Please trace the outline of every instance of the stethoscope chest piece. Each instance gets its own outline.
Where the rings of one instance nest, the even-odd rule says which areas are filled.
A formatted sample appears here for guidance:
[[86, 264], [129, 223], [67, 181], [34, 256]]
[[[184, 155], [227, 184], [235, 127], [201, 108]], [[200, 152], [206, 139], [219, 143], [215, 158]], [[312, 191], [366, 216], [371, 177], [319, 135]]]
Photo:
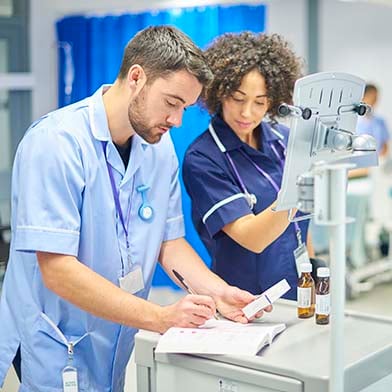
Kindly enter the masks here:
[[142, 203], [138, 210], [138, 214], [141, 219], [147, 222], [151, 221], [152, 220], [154, 215], [154, 211], [152, 207], [148, 201], [146, 193], [147, 193], [147, 191], [150, 187], [145, 185], [141, 185], [137, 187], [137, 192], [141, 193]]
[[257, 198], [255, 194], [253, 194], [247, 193], [246, 195], [246, 199], [250, 208], [253, 209], [254, 207], [257, 203]]

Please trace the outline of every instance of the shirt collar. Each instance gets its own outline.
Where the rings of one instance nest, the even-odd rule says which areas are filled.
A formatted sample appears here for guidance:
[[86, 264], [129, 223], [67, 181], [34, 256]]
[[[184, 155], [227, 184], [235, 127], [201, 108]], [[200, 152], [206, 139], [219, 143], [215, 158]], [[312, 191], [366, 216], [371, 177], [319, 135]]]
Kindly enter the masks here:
[[111, 85], [103, 85], [90, 97], [89, 106], [89, 118], [91, 129], [94, 138], [100, 141], [110, 141], [112, 140], [110, 132], [108, 125], [107, 117], [105, 109], [103, 102], [103, 94], [106, 89], [110, 88]]
[[241, 140], [236, 134], [223, 119], [220, 115], [215, 115], [211, 122], [214, 129], [219, 139], [224, 146], [227, 151], [235, 150], [240, 148], [244, 144]]
[[[111, 133], [108, 126], [108, 122], [106, 112], [103, 101], [103, 95], [105, 91], [111, 87], [111, 85], [105, 84], [100, 87], [90, 98], [89, 105], [89, 117], [91, 129], [93, 135], [96, 140], [107, 142], [112, 141]], [[141, 146], [144, 151], [149, 144], [137, 134], [133, 136], [134, 141], [133, 142], [141, 145]], [[132, 149], [134, 148], [134, 143]]]
[[[237, 135], [223, 119], [220, 115], [215, 115], [211, 122], [217, 135], [227, 151], [235, 150], [240, 148], [245, 145], [246, 145]], [[272, 127], [270, 123], [262, 122], [257, 129], [260, 133], [260, 129], [262, 129], [262, 135], [261, 139], [266, 142], [269, 143], [279, 140], [283, 140], [284, 138], [275, 125]]]

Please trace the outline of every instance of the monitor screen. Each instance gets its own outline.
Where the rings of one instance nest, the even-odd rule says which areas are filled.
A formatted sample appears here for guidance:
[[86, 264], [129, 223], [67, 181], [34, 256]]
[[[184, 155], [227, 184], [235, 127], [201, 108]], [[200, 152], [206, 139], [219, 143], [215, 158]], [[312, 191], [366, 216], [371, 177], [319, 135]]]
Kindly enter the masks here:
[[369, 147], [373, 153], [369, 156], [369, 150], [363, 151], [353, 149], [353, 145], [358, 113], [364, 90], [365, 82], [356, 76], [344, 73], [321, 72], [298, 79], [295, 85], [293, 97], [294, 106], [288, 106], [291, 110], [291, 124], [281, 187], [278, 196], [276, 210], [285, 210], [297, 207], [297, 199], [298, 195], [297, 184], [298, 177], [310, 171], [315, 163], [323, 162], [328, 163], [348, 161], [354, 163], [359, 167], [365, 167], [377, 164], [375, 147]]

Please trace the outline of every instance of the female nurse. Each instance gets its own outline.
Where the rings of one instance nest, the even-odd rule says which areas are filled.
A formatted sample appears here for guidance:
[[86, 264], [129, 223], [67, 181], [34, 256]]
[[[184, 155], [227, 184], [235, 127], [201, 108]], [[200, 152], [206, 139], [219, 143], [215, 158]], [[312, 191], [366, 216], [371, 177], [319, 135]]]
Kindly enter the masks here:
[[212, 269], [229, 283], [258, 294], [285, 277], [291, 287], [285, 298], [296, 299], [297, 271], [294, 253], [296, 249], [306, 249], [308, 222], [289, 223], [287, 211], [275, 212], [273, 208], [281, 183], [289, 129], [276, 121], [279, 105], [283, 102], [291, 102], [294, 83], [300, 75], [301, 63], [283, 38], [275, 34], [271, 35], [244, 32], [239, 34], [226, 34], [215, 40], [205, 53], [208, 62], [215, 76], [213, 82], [204, 93], [203, 102], [212, 116], [208, 129], [191, 144], [186, 153], [183, 166], [183, 179], [192, 202], [192, 217], [194, 224], [212, 259]]

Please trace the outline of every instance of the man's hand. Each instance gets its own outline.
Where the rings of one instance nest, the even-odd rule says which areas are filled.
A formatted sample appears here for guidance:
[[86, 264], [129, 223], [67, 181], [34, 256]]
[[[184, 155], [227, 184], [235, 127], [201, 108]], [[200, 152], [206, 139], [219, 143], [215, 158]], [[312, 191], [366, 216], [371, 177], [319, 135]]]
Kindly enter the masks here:
[[[251, 321], [246, 318], [241, 309], [249, 303], [258, 298], [257, 296], [233, 286], [227, 286], [223, 291], [221, 296], [214, 297], [216, 304], [218, 310], [220, 314], [228, 319], [238, 322], [243, 323], [247, 323]], [[252, 319], [262, 317], [263, 311], [256, 314]], [[263, 310], [269, 312], [272, 310], [272, 306], [269, 306]]]
[[200, 295], [187, 295], [176, 303], [162, 308], [162, 320], [160, 332], [163, 333], [167, 331], [170, 327], [187, 327], [194, 328], [204, 324], [209, 319], [213, 318], [216, 311], [215, 301], [210, 296]]

